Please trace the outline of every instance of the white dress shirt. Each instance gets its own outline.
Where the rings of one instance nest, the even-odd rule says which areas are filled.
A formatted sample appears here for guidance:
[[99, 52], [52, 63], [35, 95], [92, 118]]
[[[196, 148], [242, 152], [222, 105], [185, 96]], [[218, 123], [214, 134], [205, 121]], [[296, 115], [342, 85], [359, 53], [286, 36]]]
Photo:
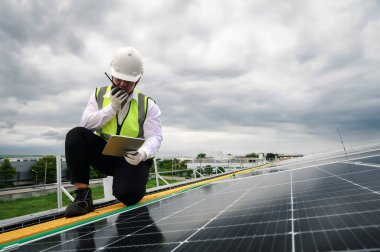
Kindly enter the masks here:
[[[131, 95], [128, 97], [127, 102], [119, 112], [120, 113], [116, 113], [113, 109], [111, 104], [99, 110], [95, 95], [95, 91], [91, 96], [81, 118], [81, 126], [93, 131], [97, 130], [101, 128], [110, 120], [117, 114], [119, 124], [121, 124], [126, 116], [128, 112], [130, 104], [131, 99], [135, 99], [138, 103], [137, 95], [135, 89], [134, 89]], [[160, 147], [162, 140], [161, 117], [160, 119], [161, 112], [157, 104], [150, 99], [148, 99], [148, 106], [146, 118], [143, 126], [145, 142], [141, 148], [144, 151], [148, 158], [156, 154]], [[109, 97], [109, 91], [103, 97]]]

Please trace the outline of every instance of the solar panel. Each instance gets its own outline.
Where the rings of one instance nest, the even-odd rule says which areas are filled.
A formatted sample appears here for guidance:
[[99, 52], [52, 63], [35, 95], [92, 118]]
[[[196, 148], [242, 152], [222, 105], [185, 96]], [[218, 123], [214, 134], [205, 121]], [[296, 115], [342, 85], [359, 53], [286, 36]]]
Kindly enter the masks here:
[[380, 250], [380, 150], [369, 149], [358, 153], [349, 153], [349, 160], [342, 154], [320, 156], [316, 159], [300, 159], [299, 164], [292, 161], [287, 164], [270, 168], [263, 171], [257, 171], [225, 181], [211, 184], [141, 207], [115, 215], [69, 230], [64, 231], [20, 246], [16, 251], [95, 251], [123, 251], [127, 250], [150, 251], [324, 251], [355, 250], [376, 251]]

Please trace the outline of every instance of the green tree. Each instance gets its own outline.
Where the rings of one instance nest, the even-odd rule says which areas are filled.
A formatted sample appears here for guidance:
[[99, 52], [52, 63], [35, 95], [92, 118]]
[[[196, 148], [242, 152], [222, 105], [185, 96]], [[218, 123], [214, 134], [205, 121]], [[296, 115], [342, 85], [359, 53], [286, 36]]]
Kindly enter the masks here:
[[98, 170], [94, 168], [91, 165], [90, 168], [90, 177], [89, 175], [90, 179], [93, 179], [102, 178], [106, 177], [106, 175]]
[[9, 159], [4, 159], [2, 164], [0, 166], [0, 180], [1, 178], [2, 182], [0, 182], [0, 188], [12, 187], [13, 185], [13, 183], [8, 181], [14, 177], [16, 173], [16, 168], [13, 167], [10, 163]]
[[35, 164], [31, 166], [30, 172], [34, 181], [35, 181], [35, 176], [37, 176], [37, 183], [44, 183], [45, 175], [45, 168], [47, 168], [46, 171], [46, 183], [51, 183], [56, 182], [56, 157], [54, 156], [45, 156], [38, 160]]
[[258, 154], [257, 154], [253, 152], [248, 154], [244, 157], [247, 157], [258, 158]]
[[216, 171], [218, 173], [224, 173], [225, 171], [226, 170], [222, 167], [220, 165]]
[[199, 159], [200, 165], [200, 171], [202, 168], [202, 164], [203, 158], [206, 158], [206, 154], [204, 153], [200, 153], [197, 155], [197, 159]]
[[204, 173], [204, 170], [200, 168], [198, 168], [196, 169], [195, 178], [201, 177], [201, 175], [199, 175]]
[[176, 172], [176, 176], [181, 177], [185, 176], [184, 175], [184, 171], [177, 170], [179, 171]]
[[187, 179], [191, 179], [192, 178], [193, 170], [192, 169], [189, 169], [185, 170], [185, 178]]
[[159, 170], [160, 171], [171, 170], [172, 168], [172, 164], [173, 160], [169, 159], [165, 159], [163, 160], [159, 160], [157, 165]]
[[266, 156], [266, 160], [271, 161], [273, 161], [277, 156], [278, 158], [278, 154], [272, 153], [267, 153]]
[[186, 164], [192, 160], [183, 160], [181, 161], [180, 161], [179, 165], [179, 169], [181, 169], [182, 170], [187, 168], [187, 165]]
[[176, 158], [174, 158], [172, 162], [173, 162], [172, 165], [172, 166], [174, 170], [178, 170], [179, 168], [179, 166], [180, 160]]
[[214, 174], [213, 173], [213, 167], [210, 165], [206, 165], [204, 168], [204, 172], [208, 175]]

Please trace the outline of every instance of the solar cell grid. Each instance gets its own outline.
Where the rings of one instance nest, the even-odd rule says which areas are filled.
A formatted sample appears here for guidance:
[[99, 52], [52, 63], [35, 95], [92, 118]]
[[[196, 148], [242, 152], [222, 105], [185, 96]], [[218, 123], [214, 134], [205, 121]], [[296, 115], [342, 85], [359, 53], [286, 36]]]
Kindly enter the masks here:
[[[377, 149], [371, 150], [364, 150], [366, 151], [351, 154], [348, 156], [349, 160], [363, 159], [368, 158], [376, 157], [380, 157], [380, 151], [377, 147]], [[342, 159], [341, 161], [347, 161], [343, 159]]]
[[[323, 166], [320, 170], [335, 176], [319, 180], [320, 181], [330, 181], [327, 183], [320, 183], [328, 188], [332, 181], [336, 184], [345, 186], [334, 187], [333, 193], [321, 193], [321, 191], [316, 191], [314, 198], [317, 198], [313, 202], [317, 206], [308, 206], [312, 208], [296, 208], [296, 217], [295, 226], [297, 234], [296, 239], [297, 249], [302, 250], [339, 250], [373, 248], [378, 247], [377, 240], [372, 237], [373, 233], [368, 233], [368, 229], [371, 225], [377, 227], [379, 226], [378, 219], [378, 215], [380, 207], [380, 199], [377, 195], [370, 192], [358, 184], [353, 183], [349, 178], [356, 177], [352, 174], [344, 175], [341, 177], [347, 177], [346, 181], [334, 174], [348, 174], [347, 170], [351, 169], [356, 171], [360, 170], [356, 167], [353, 168], [346, 164], [341, 164], [336, 166]], [[352, 239], [352, 235], [361, 236], [361, 238], [369, 242], [366, 248], [356, 239]], [[366, 181], [373, 179], [367, 175], [373, 173], [371, 168], [366, 170], [359, 175], [366, 174]], [[332, 195], [337, 196], [335, 204], [330, 200], [322, 200]], [[371, 200], [359, 199], [354, 195], [365, 195]], [[370, 219], [374, 222], [368, 226], [370, 220], [366, 217], [369, 213], [375, 215]], [[298, 199], [306, 200], [304, 195], [303, 197], [296, 197], [296, 206]], [[297, 191], [300, 187], [295, 186], [296, 196]], [[339, 197], [340, 193], [344, 197]]]
[[232, 237], [224, 239], [190, 241], [185, 244], [176, 251], [236, 251], [248, 251], [246, 250], [255, 251], [291, 251], [291, 235], [264, 235], [266, 236], [242, 237]]
[[[348, 161], [343, 151], [338, 153], [325, 155], [314, 155], [310, 157], [307, 157], [295, 160], [289, 160], [288, 162], [284, 162], [276, 168], [285, 169], [292, 168], [290, 169], [303, 168], [308, 166], [319, 165], [323, 165], [331, 163], [339, 163]], [[370, 150], [371, 151], [365, 150], [361, 151], [352, 153], [348, 152], [348, 157], [350, 162], [355, 161], [360, 161], [365, 160], [368, 158], [373, 158], [377, 159], [380, 158], [380, 149]]]
[[323, 171], [327, 171], [334, 174], [335, 175], [341, 175], [348, 174], [352, 175], [353, 174], [357, 174], [364, 173], [368, 171], [376, 171], [377, 169], [373, 167], [365, 166], [358, 166], [349, 162], [344, 162], [346, 163], [338, 163], [333, 165], [329, 165], [318, 167]]
[[[123, 251], [127, 250], [150, 251], [213, 251], [288, 251], [343, 250], [370, 250], [380, 249], [380, 195], [376, 193], [379, 189], [380, 169], [368, 166], [347, 164], [344, 157], [325, 159], [320, 163], [312, 161], [315, 167], [296, 169], [303, 166], [299, 164], [291, 165], [281, 169], [275, 168], [271, 172], [265, 171], [252, 173], [249, 177], [242, 177], [202, 187], [153, 204], [120, 214], [22, 246], [17, 251], [61, 251], [92, 250]], [[368, 157], [367, 153], [350, 155], [355, 158]], [[324, 164], [332, 160], [342, 160], [342, 163]], [[375, 163], [378, 156], [364, 159]], [[377, 150], [370, 153], [380, 155]]]
[[380, 164], [380, 156], [376, 156], [374, 157], [364, 158], [360, 159], [361, 162], [370, 163], [376, 164]]

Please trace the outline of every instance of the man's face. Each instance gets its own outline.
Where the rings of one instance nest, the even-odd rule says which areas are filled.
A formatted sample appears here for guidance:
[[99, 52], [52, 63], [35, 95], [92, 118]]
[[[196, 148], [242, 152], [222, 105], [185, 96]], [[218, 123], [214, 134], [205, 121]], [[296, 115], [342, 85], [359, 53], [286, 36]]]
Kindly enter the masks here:
[[118, 78], [112, 77], [114, 84], [118, 87], [124, 90], [129, 94], [133, 91], [134, 88], [136, 83], [135, 82], [131, 82], [119, 79]]

